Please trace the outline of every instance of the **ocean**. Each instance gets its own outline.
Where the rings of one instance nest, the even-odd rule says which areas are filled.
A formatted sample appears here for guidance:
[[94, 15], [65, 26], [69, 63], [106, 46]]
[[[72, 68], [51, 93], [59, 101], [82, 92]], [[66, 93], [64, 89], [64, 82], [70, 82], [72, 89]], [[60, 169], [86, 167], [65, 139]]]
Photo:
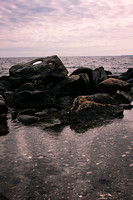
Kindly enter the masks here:
[[[132, 68], [133, 66], [133, 56], [79, 56], [75, 57], [71, 56], [73, 57], [60, 57], [63, 63], [70, 73], [79, 67], [85, 67], [93, 69], [103, 66], [105, 70], [109, 70], [113, 73], [115, 74], [119, 74], [123, 72], [127, 71], [128, 68]], [[3, 75], [8, 75], [9, 73], [9, 68], [14, 65], [18, 63], [25, 63], [34, 59], [36, 58], [34, 57], [14, 57], [8, 58], [4, 57], [6, 58], [0, 58], [0, 76]]]
[[[100, 126], [88, 129], [81, 132], [77, 131], [71, 126], [59, 126], [47, 128], [45, 123], [39, 123], [35, 125], [24, 126], [16, 120], [13, 120], [11, 114], [11, 110], [9, 110], [6, 124], [9, 130], [8, 134], [0, 136], [0, 200], [86, 200], [96, 200], [100, 199], [113, 200], [132, 200], [133, 198], [132, 176], [133, 162], [133, 109], [131, 110], [125, 110], [122, 118], [113, 119], [110, 122]], [[78, 67], [87, 67], [94, 69], [101, 66], [115, 74], [120, 74], [128, 69], [133, 67], [133, 56], [104, 56], [102, 57], [60, 57], [60, 58], [70, 73]], [[30, 61], [35, 58], [0, 58], [0, 76], [7, 75], [9, 74], [9, 68], [16, 64]]]

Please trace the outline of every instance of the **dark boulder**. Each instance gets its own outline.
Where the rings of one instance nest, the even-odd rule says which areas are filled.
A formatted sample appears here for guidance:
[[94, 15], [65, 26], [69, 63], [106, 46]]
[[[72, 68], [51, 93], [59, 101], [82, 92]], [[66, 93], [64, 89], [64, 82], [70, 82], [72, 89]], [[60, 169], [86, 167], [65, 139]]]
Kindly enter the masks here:
[[34, 82], [42, 80], [45, 85], [46, 85], [59, 82], [61, 80], [65, 77], [67, 76], [68, 72], [67, 70], [61, 61], [57, 56], [52, 56], [50, 57], [42, 58], [38, 58], [27, 63], [23, 64], [18, 64], [14, 66], [11, 67], [9, 71], [9, 79], [11, 84], [13, 88], [17, 88], [25, 83], [30, 82]]
[[61, 106], [66, 108], [71, 105], [72, 105], [73, 101], [73, 98], [69, 96], [64, 96], [62, 97], [57, 100], [57, 104], [61, 105]]
[[6, 91], [8, 92], [4, 92], [5, 101], [7, 106], [11, 108], [15, 107], [14, 106], [14, 92], [12, 91]]
[[131, 68], [127, 70], [128, 71], [123, 73], [118, 77], [121, 79], [126, 81], [133, 78], [133, 68]]
[[89, 68], [81, 67], [73, 71], [70, 75], [70, 76], [75, 75], [77, 75], [82, 73], [86, 73], [88, 76], [91, 82], [92, 82], [92, 72], [93, 70]]
[[84, 125], [85, 124], [90, 124], [91, 122], [98, 121], [96, 122], [110, 119], [112, 119], [119, 116], [123, 114], [123, 109], [122, 107], [118, 105], [105, 104], [99, 103], [95, 103], [97, 102], [87, 100], [86, 96], [81, 96], [79, 99], [79, 97], [74, 100], [73, 105], [69, 113], [68, 113], [62, 117], [62, 121], [65, 123], [74, 124], [80, 124]]
[[27, 91], [35, 91], [36, 90], [43, 91], [47, 89], [43, 84], [44, 83], [40, 83], [39, 85], [39, 82], [35, 83], [32, 83], [28, 82], [22, 85], [17, 89], [15, 90], [18, 94], [18, 92], [29, 90]]
[[5, 92], [6, 91], [10, 91], [11, 90], [11, 86], [9, 82], [9, 77], [7, 76], [3, 76], [1, 77], [0, 78], [0, 91]]
[[26, 109], [19, 111], [17, 115], [19, 116], [20, 115], [28, 115], [33, 116], [35, 113], [35, 109], [31, 109], [33, 108], [29, 109]]
[[15, 93], [14, 98], [15, 107], [26, 108], [44, 108], [44, 107], [53, 105], [55, 103], [55, 99], [53, 94], [47, 90], [45, 91], [37, 91], [39, 90], [32, 91], [28, 91], [26, 90], [21, 92]]
[[5, 102], [4, 98], [0, 95], [0, 116], [5, 115], [7, 113], [8, 109]]
[[130, 104], [132, 101], [132, 97], [128, 94], [123, 91], [117, 91], [116, 95], [115, 96], [116, 101], [117, 100], [119, 104]]
[[[109, 104], [116, 105], [118, 104], [117, 100], [114, 100], [116, 99], [112, 97], [108, 94], [104, 93], [96, 93], [98, 94], [91, 95], [87, 95], [85, 98], [89, 101], [93, 101], [97, 103], [105, 104]], [[78, 97], [77, 98], [77, 102], [81, 100], [79, 99], [82, 99], [82, 97], [80, 96]]]
[[115, 94], [117, 90], [128, 92], [130, 91], [131, 87], [131, 85], [125, 81], [113, 78], [108, 78], [107, 80], [103, 81], [102, 82], [98, 84], [98, 90], [101, 92], [113, 94]]
[[39, 118], [35, 116], [27, 115], [21, 115], [16, 119], [19, 119], [17, 120], [25, 125], [28, 125], [33, 124], [39, 121]]
[[73, 75], [69, 77], [68, 77], [54, 86], [52, 89], [52, 90], [57, 97], [61, 97], [65, 96], [76, 97], [80, 95], [82, 95], [89, 94], [90, 92], [90, 83], [88, 75], [86, 73], [82, 73], [77, 75]]
[[[6, 116], [0, 116], [0, 136], [3, 136], [9, 133], [9, 128], [7, 123], [7, 119]], [[1, 197], [0, 199], [1, 200]]]
[[103, 67], [98, 67], [100, 68], [95, 68], [97, 69], [93, 70], [92, 75], [93, 83], [93, 87], [95, 87], [101, 82], [107, 79], [107, 75]]

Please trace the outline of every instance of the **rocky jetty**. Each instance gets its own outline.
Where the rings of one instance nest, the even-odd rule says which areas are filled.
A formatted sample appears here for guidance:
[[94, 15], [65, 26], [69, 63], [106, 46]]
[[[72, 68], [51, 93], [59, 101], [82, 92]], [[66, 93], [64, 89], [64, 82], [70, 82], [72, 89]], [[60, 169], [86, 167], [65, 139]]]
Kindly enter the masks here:
[[[133, 69], [131, 69], [116, 78], [112, 78], [113, 76], [111, 72], [105, 71], [103, 67], [96, 68], [95, 70], [83, 67], [75, 70], [73, 73], [68, 76], [68, 72], [61, 60], [56, 56], [50, 56], [52, 57], [39, 58], [27, 63], [12, 66], [9, 71], [9, 76], [0, 77], [0, 116], [6, 115], [9, 108], [12, 113], [12, 117], [25, 125], [49, 121], [54, 118], [55, 119], [62, 124], [83, 124], [89, 124], [99, 121], [104, 121], [118, 117], [123, 115], [124, 108], [132, 108], [131, 104], [133, 97], [132, 83], [133, 75]], [[112, 77], [109, 77], [110, 73]]]

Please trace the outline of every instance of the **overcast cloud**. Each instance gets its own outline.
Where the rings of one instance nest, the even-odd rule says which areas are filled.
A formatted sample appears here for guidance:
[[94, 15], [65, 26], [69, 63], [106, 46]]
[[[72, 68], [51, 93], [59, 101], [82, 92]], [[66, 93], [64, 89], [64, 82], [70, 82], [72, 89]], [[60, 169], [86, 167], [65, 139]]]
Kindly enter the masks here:
[[115, 0], [111, 1], [103, 0], [34, 0], [0, 0], [0, 56], [44, 56], [56, 54], [60, 56], [75, 55], [86, 55], [90, 56], [101, 55], [114, 55], [133, 54], [133, 0]]

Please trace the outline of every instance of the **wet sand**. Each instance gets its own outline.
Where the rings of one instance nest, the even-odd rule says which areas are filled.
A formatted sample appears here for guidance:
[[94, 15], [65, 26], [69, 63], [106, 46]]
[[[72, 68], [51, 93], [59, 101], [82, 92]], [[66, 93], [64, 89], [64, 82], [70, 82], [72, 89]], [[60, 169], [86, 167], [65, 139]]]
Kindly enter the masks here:
[[133, 118], [133, 110], [125, 110], [123, 119], [116, 119], [105, 125], [91, 129], [89, 129], [83, 133], [77, 133], [68, 126], [66, 127], [58, 127], [55, 129], [44, 130], [43, 124], [28, 126], [22, 126], [20, 123], [12, 122], [10, 115], [8, 120], [9, 134], [0, 137], [0, 200], [2, 200], [2, 195], [11, 200], [58, 200], [62, 199], [79, 200], [95, 200], [99, 199], [118, 200], [133, 200]]

